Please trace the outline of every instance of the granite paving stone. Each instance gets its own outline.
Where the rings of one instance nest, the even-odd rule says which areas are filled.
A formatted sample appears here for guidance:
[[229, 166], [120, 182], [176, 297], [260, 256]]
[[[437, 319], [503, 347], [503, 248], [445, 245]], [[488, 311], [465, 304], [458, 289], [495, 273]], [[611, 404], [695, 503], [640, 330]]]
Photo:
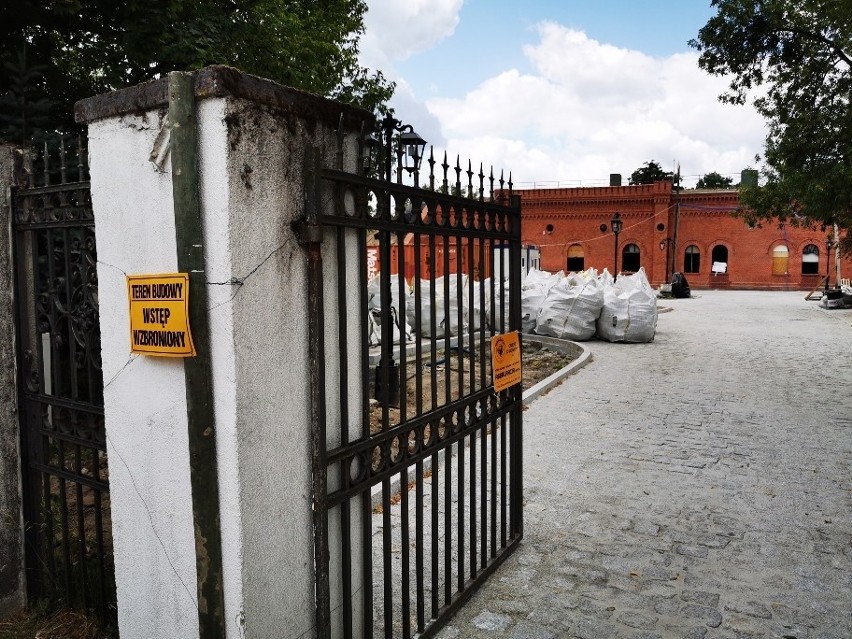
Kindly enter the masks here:
[[585, 343], [594, 360], [528, 407], [524, 415], [524, 541], [437, 635], [443, 639], [488, 637], [604, 639], [770, 637], [805, 639], [850, 639], [852, 628], [852, 310], [823, 310], [800, 292], [696, 291], [696, 298], [659, 301], [672, 312], [660, 313], [655, 341], [647, 344]]

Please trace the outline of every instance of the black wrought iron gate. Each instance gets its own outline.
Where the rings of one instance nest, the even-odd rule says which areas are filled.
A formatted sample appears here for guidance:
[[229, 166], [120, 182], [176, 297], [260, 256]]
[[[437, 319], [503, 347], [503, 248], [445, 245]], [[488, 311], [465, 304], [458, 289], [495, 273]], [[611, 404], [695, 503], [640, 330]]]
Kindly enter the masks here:
[[55, 137], [24, 153], [22, 171], [24, 183], [13, 189], [13, 242], [15, 257], [15, 300], [17, 312], [18, 375], [25, 528], [25, 565], [30, 600], [48, 599], [56, 605], [89, 610], [109, 622], [115, 615], [115, 592], [101, 369], [94, 223], [85, 153], [79, 138]]
[[[405, 148], [400, 148], [399, 122], [386, 120], [379, 160], [381, 179], [343, 171], [344, 135], [339, 133], [338, 169], [313, 168], [305, 219], [297, 226], [308, 255], [313, 414], [314, 486], [318, 637], [431, 637], [516, 546], [522, 537], [521, 386], [495, 393], [491, 378], [491, 336], [520, 329], [520, 203], [509, 182], [468, 169], [429, 160], [428, 188], [418, 188], [418, 170], [412, 166], [413, 186], [403, 184]], [[369, 137], [361, 136], [358, 146], [359, 167], [370, 165]], [[323, 282], [334, 280], [337, 288], [323, 290]], [[409, 150], [407, 158], [417, 160], [418, 149]]]

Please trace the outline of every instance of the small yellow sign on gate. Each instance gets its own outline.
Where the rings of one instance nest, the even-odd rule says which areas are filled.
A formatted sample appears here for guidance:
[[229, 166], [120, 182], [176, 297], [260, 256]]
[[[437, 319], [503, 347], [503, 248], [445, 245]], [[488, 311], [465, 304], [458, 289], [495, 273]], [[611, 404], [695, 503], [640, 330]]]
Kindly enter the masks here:
[[522, 378], [521, 353], [518, 331], [497, 335], [491, 338], [493, 384], [495, 392], [499, 392], [521, 382]]
[[188, 357], [195, 356], [196, 352], [190, 331], [188, 316], [189, 279], [187, 272], [156, 275], [128, 275], [127, 280], [130, 316], [130, 333], [131, 353], [165, 357]]

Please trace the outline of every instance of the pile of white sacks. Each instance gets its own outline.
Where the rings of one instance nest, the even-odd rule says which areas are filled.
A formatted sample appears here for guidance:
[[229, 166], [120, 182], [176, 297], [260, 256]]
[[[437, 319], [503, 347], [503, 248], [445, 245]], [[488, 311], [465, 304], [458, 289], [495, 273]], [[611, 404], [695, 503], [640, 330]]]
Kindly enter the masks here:
[[[491, 309], [491, 280], [475, 281], [465, 274], [460, 277], [454, 273], [447, 277], [437, 277], [434, 282], [434, 309], [432, 302], [432, 283], [428, 280], [420, 280], [419, 285], [402, 284], [402, 298], [400, 302], [400, 280], [398, 275], [390, 275], [392, 332], [393, 343], [398, 343], [403, 332], [408, 343], [416, 335], [422, 338], [441, 338], [468, 333], [471, 327], [477, 332], [484, 320], [488, 327], [492, 326]], [[380, 278], [376, 277], [368, 283], [367, 295], [370, 346], [381, 344]], [[500, 328], [500, 312], [503, 305], [503, 326], [508, 327], [508, 282], [504, 282], [505, 292], [501, 299], [498, 287], [495, 302], [496, 328]], [[419, 297], [420, 314], [418, 323], [416, 298]], [[459, 293], [461, 293], [461, 314], [459, 310]], [[473, 294], [473, 305], [470, 304], [471, 287]], [[436, 324], [432, 326], [432, 314], [433, 310]]]
[[532, 269], [522, 281], [522, 331], [574, 341], [584, 341], [595, 337], [612, 342], [647, 343], [654, 339], [657, 321], [657, 296], [649, 283], [643, 268], [633, 275], [622, 275], [616, 281], [606, 269], [599, 275], [594, 269], [565, 276], [562, 272], [554, 274]]
[[[606, 269], [599, 275], [594, 269], [565, 276], [562, 272], [554, 274], [533, 269], [523, 278], [521, 295], [522, 317], [522, 331], [574, 341], [585, 341], [594, 337], [613, 342], [649, 342], [653, 340], [657, 321], [656, 293], [651, 287], [643, 269], [632, 275], [620, 276], [616, 282]], [[422, 338], [440, 338], [468, 333], [471, 326], [477, 332], [483, 319], [489, 328], [508, 327], [508, 282], [504, 283], [506, 293], [494, 303], [496, 318], [491, 317], [491, 282], [487, 279], [481, 282], [451, 274], [446, 285], [443, 277], [435, 278], [435, 326], [431, 321], [433, 308], [430, 280], [421, 280], [418, 287], [403, 282], [401, 299], [399, 275], [391, 275], [391, 310], [393, 343], [399, 343], [402, 334], [408, 343], [416, 335]], [[381, 325], [379, 277], [368, 284], [369, 330], [371, 347], [381, 343]], [[416, 313], [416, 294], [419, 298], [420, 316], [418, 325]], [[459, 287], [461, 287], [461, 314], [459, 310]], [[469, 304], [473, 287], [473, 305]]]

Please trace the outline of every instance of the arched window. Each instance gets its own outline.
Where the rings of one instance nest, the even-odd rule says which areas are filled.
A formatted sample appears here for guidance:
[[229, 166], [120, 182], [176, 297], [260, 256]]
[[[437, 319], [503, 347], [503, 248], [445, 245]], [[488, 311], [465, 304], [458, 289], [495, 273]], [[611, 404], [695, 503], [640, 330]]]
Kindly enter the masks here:
[[725, 273], [729, 272], [728, 263], [728, 250], [726, 246], [720, 244], [713, 247], [711, 254], [711, 271], [714, 273]]
[[773, 249], [772, 268], [772, 275], [787, 275], [788, 271], [789, 251], [787, 247], [783, 245], [778, 245]]
[[584, 251], [581, 245], [577, 244], [572, 244], [567, 251], [567, 265], [566, 270], [569, 272], [580, 272], [585, 270], [584, 261]]
[[684, 273], [699, 273], [700, 269], [700, 252], [697, 246], [693, 245], [686, 246], [684, 257], [684, 267], [683, 269]]
[[622, 257], [622, 272], [635, 272], [639, 270], [641, 265], [640, 254], [640, 248], [635, 244], [631, 243], [626, 245], [623, 250]]
[[814, 275], [819, 273], [819, 250], [817, 246], [813, 244], [809, 244], [803, 248], [801, 273], [804, 275]]

